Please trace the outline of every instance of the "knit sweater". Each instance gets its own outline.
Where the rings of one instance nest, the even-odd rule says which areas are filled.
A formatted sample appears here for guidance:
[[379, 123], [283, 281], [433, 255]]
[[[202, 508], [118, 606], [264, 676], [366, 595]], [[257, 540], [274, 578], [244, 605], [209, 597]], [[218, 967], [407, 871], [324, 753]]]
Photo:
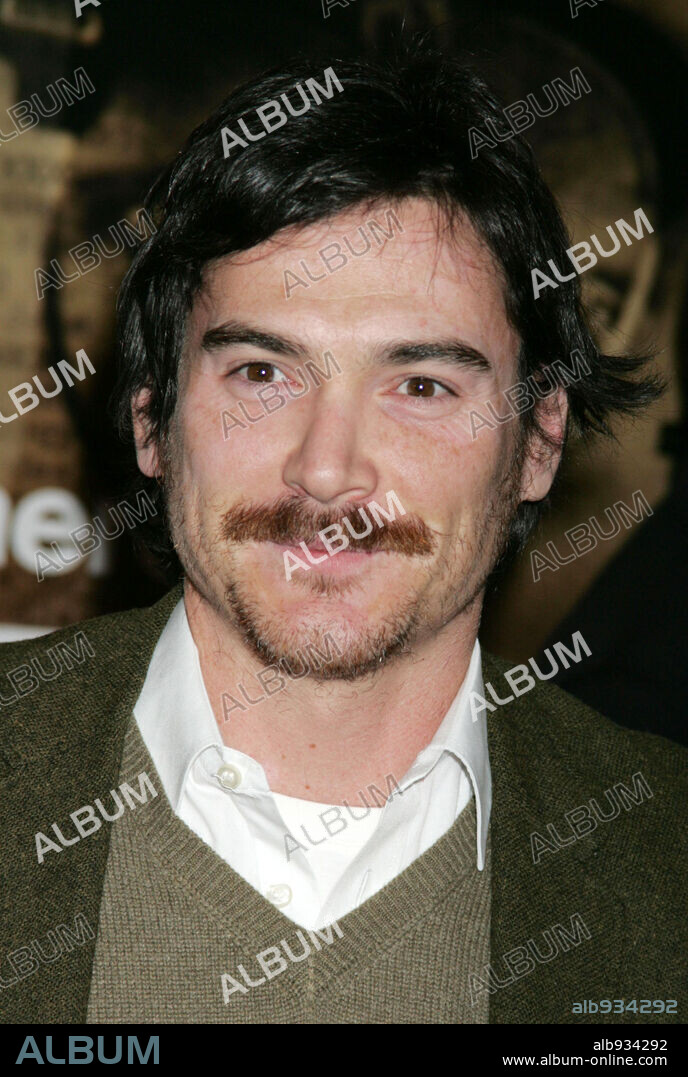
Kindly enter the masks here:
[[[560, 690], [542, 683], [488, 714], [488, 740], [492, 777], [489, 957], [478, 967], [446, 955], [447, 944], [471, 947], [468, 921], [481, 919], [475, 911], [460, 915], [459, 887], [468, 905], [477, 899], [480, 876], [461, 874], [468, 814], [398, 878], [339, 922], [340, 930], [301, 963], [286, 957], [288, 968], [244, 992], [231, 982], [245, 983], [239, 964], [255, 984], [263, 977], [256, 955], [285, 940], [296, 957], [304, 951], [294, 926], [196, 840], [181, 848], [175, 881], [170, 853], [184, 824], [169, 815], [162, 790], [107, 822], [97, 803], [116, 816], [110, 791], [141, 774], [123, 761], [126, 736], [156, 642], [181, 594], [177, 587], [153, 607], [100, 618], [44, 637], [0, 646], [0, 824], [4, 842], [0, 868], [0, 1021], [80, 1023], [106, 1006], [101, 954], [117, 949], [112, 916], [126, 916], [107, 876], [111, 865], [121, 863], [120, 894], [136, 893], [136, 917], [141, 917], [150, 877], [144, 853], [165, 877], [161, 907], [149, 915], [164, 920], [173, 901], [178, 925], [182, 908], [203, 910], [205, 932], [215, 932], [218, 953], [201, 969], [208, 945], [172, 947], [162, 923], [152, 937], [164, 944], [166, 974], [184, 992], [206, 978], [208, 1002], [220, 1011], [201, 1016], [182, 1000], [170, 1012], [188, 1020], [231, 1021], [239, 1008], [275, 1021], [288, 1012], [301, 1021], [471, 1020], [466, 1011], [486, 1004], [488, 1023], [684, 1022], [688, 997], [684, 968], [687, 934], [685, 911], [687, 751], [658, 737], [621, 729]], [[677, 1015], [573, 1013], [577, 1001], [609, 999], [677, 999]], [[117, 958], [118, 981], [136, 978], [135, 920]], [[483, 654], [484, 680], [504, 686], [505, 663]], [[162, 957], [150, 955], [149, 984], [154, 989]], [[230, 890], [226, 913], [216, 904]], [[148, 826], [162, 827], [151, 844]], [[56, 672], [46, 653], [60, 658]]]
[[[113, 823], [88, 1011], [88, 1022], [181, 1023], [485, 1023], [488, 1011], [487, 994], [471, 999], [468, 975], [489, 961], [489, 862], [481, 873], [476, 867], [474, 800], [447, 833], [396, 879], [338, 922], [338, 929], [309, 933], [301, 930], [214, 853], [173, 812], [163, 793]], [[156, 789], [163, 789], [135, 723], [126, 738], [121, 777], [147, 772]]]

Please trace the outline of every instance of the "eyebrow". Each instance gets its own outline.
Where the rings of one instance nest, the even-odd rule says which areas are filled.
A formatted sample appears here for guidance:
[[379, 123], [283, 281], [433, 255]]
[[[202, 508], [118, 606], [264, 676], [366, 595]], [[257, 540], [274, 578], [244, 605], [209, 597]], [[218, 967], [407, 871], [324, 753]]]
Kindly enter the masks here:
[[456, 340], [442, 340], [434, 342], [401, 342], [385, 347], [379, 354], [379, 358], [384, 362], [395, 364], [404, 364], [432, 360], [465, 366], [470, 366], [480, 371], [492, 371], [492, 364], [480, 351], [464, 342]]
[[[492, 371], [492, 364], [479, 350], [461, 340], [448, 340], [416, 342], [412, 341], [397, 342], [375, 350], [375, 360], [379, 363], [398, 365], [433, 360], [463, 366], [468, 366], [481, 371]], [[303, 345], [288, 337], [260, 330], [243, 322], [229, 321], [205, 331], [201, 343], [202, 349], [209, 353], [228, 347], [239, 345], [251, 345], [274, 354], [299, 358], [307, 357], [309, 352]]]
[[227, 347], [238, 345], [251, 345], [278, 355], [297, 357], [304, 357], [309, 353], [303, 346], [289, 338], [276, 334], [264, 332], [244, 323], [235, 321], [229, 321], [206, 331], [202, 337], [201, 348], [207, 352], [211, 352]]

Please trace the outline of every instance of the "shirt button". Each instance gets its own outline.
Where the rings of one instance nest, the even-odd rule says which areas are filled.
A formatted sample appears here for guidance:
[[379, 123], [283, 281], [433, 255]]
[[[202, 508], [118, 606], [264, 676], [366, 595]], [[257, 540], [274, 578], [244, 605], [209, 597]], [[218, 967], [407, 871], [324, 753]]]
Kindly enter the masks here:
[[218, 769], [216, 776], [223, 788], [228, 789], [235, 789], [240, 785], [242, 778], [240, 771], [234, 766], [226, 764]]
[[292, 889], [286, 884], [275, 884], [269, 888], [265, 895], [267, 899], [278, 907], [283, 907], [290, 903], [292, 896]]

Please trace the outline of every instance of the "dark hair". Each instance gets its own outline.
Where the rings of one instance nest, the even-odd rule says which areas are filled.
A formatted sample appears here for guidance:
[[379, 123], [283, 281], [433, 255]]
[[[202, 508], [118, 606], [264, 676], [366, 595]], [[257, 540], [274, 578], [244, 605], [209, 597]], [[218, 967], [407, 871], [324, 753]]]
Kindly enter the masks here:
[[[146, 413], [153, 439], [165, 439], [177, 400], [177, 377], [188, 315], [203, 282], [203, 270], [212, 260], [254, 247], [287, 226], [306, 225], [355, 206], [392, 205], [407, 197], [423, 197], [435, 203], [451, 223], [464, 212], [493, 254], [503, 273], [507, 315], [520, 338], [519, 377], [523, 379], [577, 352], [591, 373], [568, 385], [569, 429], [610, 434], [609, 418], [616, 412], [630, 413], [654, 399], [660, 388], [655, 376], [631, 377], [647, 359], [600, 355], [581, 310], [579, 278], [534, 297], [530, 271], [554, 259], [559, 266], [570, 242], [554, 200], [525, 141], [518, 136], [482, 148], [472, 159], [468, 130], [483, 130], [490, 119], [503, 131], [504, 116], [498, 100], [468, 64], [414, 44], [391, 61], [299, 60], [235, 89], [207, 120], [196, 128], [172, 164], [159, 176], [145, 203], [158, 228], [139, 250], [123, 282], [118, 306], [119, 372], [114, 401], [121, 435], [132, 439], [131, 397], [146, 386], [151, 393]], [[343, 89], [257, 141], [223, 155], [221, 128], [237, 132], [240, 117], [256, 132], [255, 108], [288, 94], [296, 111], [303, 106], [295, 86], [311, 78], [323, 85], [325, 67], [332, 67]], [[523, 545], [544, 504], [523, 502], [514, 521], [511, 548]], [[520, 420], [522, 437], [539, 430], [536, 407], [525, 412]], [[164, 491], [153, 481], [151, 494], [162, 509]], [[156, 552], [170, 551], [163, 535]]]

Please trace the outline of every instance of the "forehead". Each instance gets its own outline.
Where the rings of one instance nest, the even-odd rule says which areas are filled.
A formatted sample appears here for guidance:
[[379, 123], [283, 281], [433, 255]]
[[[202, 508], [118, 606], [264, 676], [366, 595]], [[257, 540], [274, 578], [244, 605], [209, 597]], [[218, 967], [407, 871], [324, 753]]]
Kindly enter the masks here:
[[407, 199], [394, 205], [380, 204], [371, 208], [357, 207], [305, 227], [286, 229], [250, 250], [218, 260], [206, 271], [204, 291], [194, 312], [201, 329], [232, 315], [293, 327], [306, 333], [383, 333], [389, 337], [392, 322], [395, 335], [422, 330], [438, 332], [461, 331], [479, 350], [500, 351], [506, 344], [515, 352], [518, 339], [507, 321], [502, 275], [497, 263], [469, 220], [461, 216], [451, 227], [435, 205], [420, 199]]

